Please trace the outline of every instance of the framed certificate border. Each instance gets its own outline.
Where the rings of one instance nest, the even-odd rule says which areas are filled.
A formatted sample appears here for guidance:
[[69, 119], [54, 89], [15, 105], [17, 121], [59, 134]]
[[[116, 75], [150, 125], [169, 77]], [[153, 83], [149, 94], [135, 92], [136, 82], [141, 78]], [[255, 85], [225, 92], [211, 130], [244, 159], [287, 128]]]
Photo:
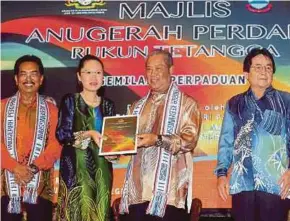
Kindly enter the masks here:
[[129, 150], [108, 151], [105, 151], [104, 148], [104, 139], [102, 138], [100, 144], [99, 156], [103, 156], [118, 155], [129, 154], [133, 154], [137, 153], [137, 135], [139, 123], [139, 117], [136, 115], [124, 115], [122, 116], [108, 116], [103, 118], [102, 137], [106, 137], [105, 136], [106, 128], [108, 128], [108, 120], [110, 119], [114, 119], [117, 121], [118, 119], [131, 118], [136, 118], [136, 127], [132, 133], [134, 133], [134, 148], [133, 148]]

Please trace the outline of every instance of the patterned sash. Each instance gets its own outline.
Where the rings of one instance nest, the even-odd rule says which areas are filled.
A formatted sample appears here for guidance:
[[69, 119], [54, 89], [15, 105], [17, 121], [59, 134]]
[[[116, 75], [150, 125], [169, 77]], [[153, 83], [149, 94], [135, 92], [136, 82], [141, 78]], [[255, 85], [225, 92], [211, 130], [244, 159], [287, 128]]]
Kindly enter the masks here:
[[[45, 100], [42, 96], [37, 95], [37, 112], [35, 130], [34, 137], [31, 154], [29, 160], [28, 165], [32, 163], [36, 158], [38, 158], [45, 146], [47, 130], [49, 115], [49, 111], [48, 106]], [[16, 148], [17, 121], [18, 110], [19, 104], [19, 93], [17, 93], [9, 99], [6, 105], [5, 112], [5, 118], [4, 123], [5, 127], [4, 134], [4, 141], [8, 151], [10, 155], [13, 159], [18, 160]], [[21, 211], [21, 190], [19, 185], [15, 181], [14, 174], [5, 169], [5, 171], [7, 188], [10, 199], [8, 206], [8, 213], [15, 213], [19, 214]], [[34, 204], [36, 204], [37, 196], [37, 191], [39, 184], [41, 173], [40, 171], [39, 173], [35, 174], [33, 178], [27, 185], [24, 192], [23, 198], [23, 202]]]
[[[172, 154], [163, 148], [158, 148], [158, 163], [157, 168], [155, 172], [155, 179], [154, 183], [153, 196], [145, 213], [155, 216], [163, 217], [164, 216], [168, 198], [168, 193], [170, 185]], [[172, 83], [167, 94], [163, 112], [163, 116], [160, 134], [165, 135], [175, 134], [178, 126], [182, 96], [182, 94], [179, 90], [176, 84]], [[120, 213], [127, 213], [129, 212], [128, 208], [129, 204], [128, 200], [129, 190], [129, 183], [132, 176], [133, 160], [132, 158], [128, 168], [126, 178], [122, 194], [122, 200], [120, 206]], [[142, 111], [151, 92], [148, 92], [147, 96], [138, 101], [133, 111], [133, 115], [141, 115]]]

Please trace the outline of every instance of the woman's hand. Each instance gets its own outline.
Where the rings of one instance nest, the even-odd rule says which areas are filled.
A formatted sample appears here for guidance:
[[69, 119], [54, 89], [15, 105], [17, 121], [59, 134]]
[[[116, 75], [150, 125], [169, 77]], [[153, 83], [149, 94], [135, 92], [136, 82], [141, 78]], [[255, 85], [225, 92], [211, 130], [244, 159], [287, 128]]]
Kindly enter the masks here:
[[74, 133], [75, 139], [74, 145], [73, 146], [79, 149], [85, 150], [89, 145], [92, 139], [99, 147], [102, 136], [100, 133], [94, 130], [89, 130], [87, 131], [79, 131]]
[[93, 139], [94, 142], [99, 146], [100, 146], [101, 138], [102, 140], [102, 136], [98, 131], [92, 130], [88, 130], [90, 131], [84, 131], [82, 136], [83, 136], [84, 139], [89, 138]]
[[120, 157], [116, 155], [111, 155], [113, 156], [104, 156], [105, 159], [112, 163], [117, 163]]

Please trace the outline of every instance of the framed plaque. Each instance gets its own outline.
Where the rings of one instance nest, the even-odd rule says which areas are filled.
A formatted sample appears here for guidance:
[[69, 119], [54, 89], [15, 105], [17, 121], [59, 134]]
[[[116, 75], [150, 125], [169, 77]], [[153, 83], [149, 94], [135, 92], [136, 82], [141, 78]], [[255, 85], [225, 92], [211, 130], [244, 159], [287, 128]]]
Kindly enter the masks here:
[[136, 136], [138, 129], [138, 117], [135, 115], [127, 115], [123, 116], [104, 117], [103, 122], [102, 139], [101, 139], [99, 156], [103, 156], [112, 155], [131, 154], [135, 154], [137, 151], [137, 136]]

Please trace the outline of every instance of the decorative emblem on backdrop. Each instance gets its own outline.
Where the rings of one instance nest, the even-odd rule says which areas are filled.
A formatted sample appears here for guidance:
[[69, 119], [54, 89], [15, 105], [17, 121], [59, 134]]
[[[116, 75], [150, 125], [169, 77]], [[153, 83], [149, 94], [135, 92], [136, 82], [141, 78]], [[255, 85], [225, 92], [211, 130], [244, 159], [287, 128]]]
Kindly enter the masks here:
[[249, 3], [246, 6], [247, 9], [252, 12], [257, 13], [265, 13], [271, 10], [273, 6], [272, 5], [269, 0], [248, 0]]
[[105, 7], [106, 4], [104, 0], [65, 0], [65, 10], [64, 8], [61, 12], [65, 15], [97, 15], [95, 14], [101, 15], [105, 14], [107, 12], [107, 8], [105, 8]]
[[75, 7], [77, 9], [93, 9], [98, 7], [96, 6], [104, 6], [105, 4], [106, 3], [102, 0], [66, 0], [66, 1], [65, 5], [69, 7]]

